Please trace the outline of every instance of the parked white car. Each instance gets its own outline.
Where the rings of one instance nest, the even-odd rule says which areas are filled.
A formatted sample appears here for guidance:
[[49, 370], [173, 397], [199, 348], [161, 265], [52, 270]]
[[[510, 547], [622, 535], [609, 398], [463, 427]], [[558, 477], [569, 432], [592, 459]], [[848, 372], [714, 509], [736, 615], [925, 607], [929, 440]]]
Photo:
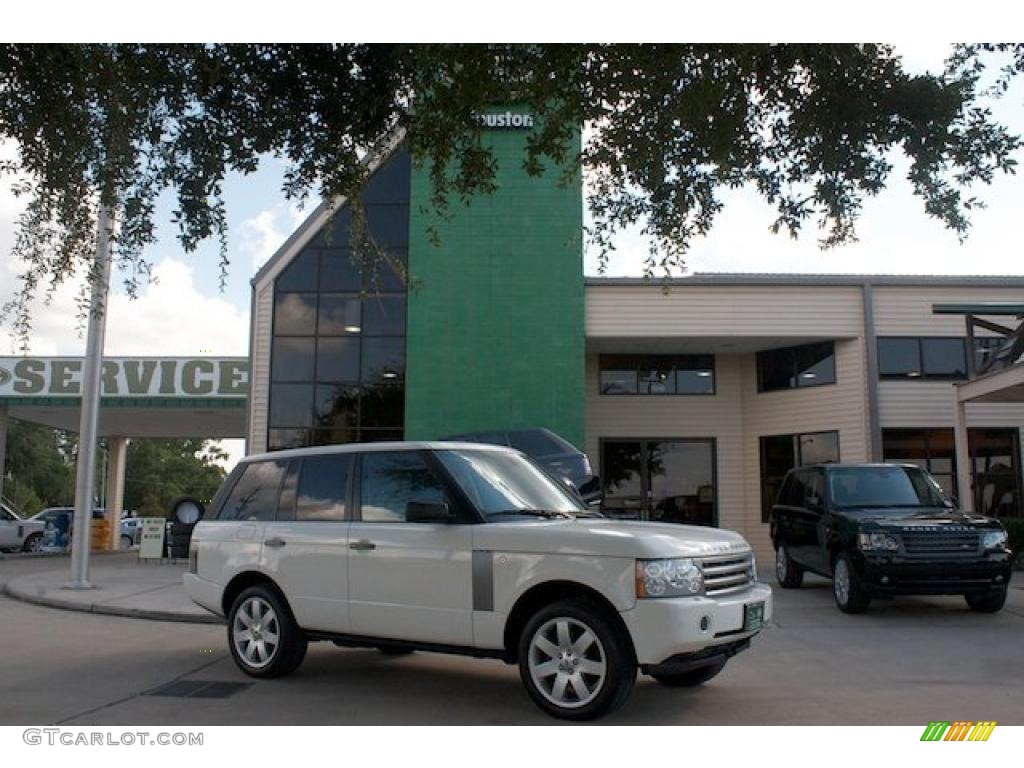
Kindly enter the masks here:
[[6, 503], [0, 502], [0, 550], [14, 550], [30, 552], [38, 552], [42, 544], [45, 524], [32, 520], [21, 519]]
[[228, 646], [241, 671], [260, 678], [290, 674], [302, 661], [309, 641], [328, 640], [342, 646], [376, 647], [386, 652], [425, 650], [499, 658], [519, 665], [522, 681], [533, 700], [549, 714], [570, 719], [593, 719], [624, 704], [639, 670], [670, 686], [695, 686], [715, 676], [772, 615], [771, 588], [757, 581], [752, 549], [740, 535], [721, 529], [611, 520], [590, 514], [582, 502], [521, 453], [504, 447], [457, 443], [380, 443], [291, 450], [246, 458], [231, 473], [193, 533], [185, 589], [195, 602], [228, 619]]

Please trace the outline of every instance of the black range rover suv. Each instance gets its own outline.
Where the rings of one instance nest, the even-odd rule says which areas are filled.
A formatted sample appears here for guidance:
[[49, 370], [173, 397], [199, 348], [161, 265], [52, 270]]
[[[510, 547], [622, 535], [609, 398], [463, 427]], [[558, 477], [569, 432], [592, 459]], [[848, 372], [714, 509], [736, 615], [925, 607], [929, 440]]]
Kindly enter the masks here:
[[836, 605], [847, 614], [865, 612], [872, 598], [917, 594], [962, 594], [973, 611], [995, 613], [1004, 606], [1013, 562], [1006, 531], [996, 519], [959, 511], [928, 473], [913, 465], [877, 464], [823, 464], [793, 469], [786, 475], [770, 517], [770, 531], [776, 554], [776, 575], [782, 588], [799, 588], [806, 570], [832, 578]]

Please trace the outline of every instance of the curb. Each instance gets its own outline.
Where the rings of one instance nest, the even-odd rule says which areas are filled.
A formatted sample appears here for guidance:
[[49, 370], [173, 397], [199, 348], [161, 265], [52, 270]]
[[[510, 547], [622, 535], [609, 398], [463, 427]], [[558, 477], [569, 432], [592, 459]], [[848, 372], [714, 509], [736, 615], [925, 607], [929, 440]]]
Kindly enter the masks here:
[[2, 594], [6, 596], [26, 603], [63, 610], [111, 616], [177, 623], [223, 625], [226, 621], [214, 614], [185, 615], [173, 612], [92, 604], [84, 604], [60, 599], [28, 594], [12, 589], [9, 583], [3, 586]]

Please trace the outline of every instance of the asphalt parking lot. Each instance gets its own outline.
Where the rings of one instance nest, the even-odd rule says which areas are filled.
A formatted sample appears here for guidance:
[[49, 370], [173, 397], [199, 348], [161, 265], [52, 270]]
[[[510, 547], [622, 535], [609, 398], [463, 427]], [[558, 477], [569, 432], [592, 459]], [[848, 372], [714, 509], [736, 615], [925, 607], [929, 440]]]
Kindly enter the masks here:
[[[64, 611], [0, 598], [0, 724], [130, 725], [277, 724], [542, 724], [554, 722], [534, 708], [520, 685], [517, 670], [500, 662], [420, 653], [405, 657], [386, 657], [373, 650], [341, 650], [329, 644], [313, 644], [301, 670], [287, 679], [254, 682], [237, 671], [228, 654], [221, 626], [162, 622]], [[994, 720], [1002, 724], [1024, 725], [1024, 574], [1019, 574], [1006, 608], [999, 615], [974, 615], [959, 598], [911, 598], [874, 604], [866, 616], [846, 616], [835, 610], [827, 581], [812, 578], [799, 592], [776, 589], [776, 620], [713, 681], [699, 689], [671, 690], [643, 676], [625, 707], [602, 724], [679, 724], [722, 725], [821, 724], [925, 725], [931, 720]], [[175, 681], [212, 681], [251, 684], [225, 698], [149, 696], [146, 692]], [[0, 584], [29, 572], [67, 567], [66, 560], [9, 558], [0, 561]]]

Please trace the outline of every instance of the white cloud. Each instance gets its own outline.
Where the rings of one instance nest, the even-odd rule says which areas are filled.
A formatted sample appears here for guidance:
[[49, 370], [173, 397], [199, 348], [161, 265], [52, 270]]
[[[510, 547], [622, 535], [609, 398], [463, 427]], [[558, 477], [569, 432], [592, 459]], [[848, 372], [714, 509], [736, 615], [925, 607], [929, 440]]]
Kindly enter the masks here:
[[238, 249], [241, 254], [250, 258], [253, 271], [258, 270], [276, 251], [291, 233], [306, 216], [306, 212], [291, 203], [283, 202], [263, 210], [242, 222], [239, 229], [240, 233]]

